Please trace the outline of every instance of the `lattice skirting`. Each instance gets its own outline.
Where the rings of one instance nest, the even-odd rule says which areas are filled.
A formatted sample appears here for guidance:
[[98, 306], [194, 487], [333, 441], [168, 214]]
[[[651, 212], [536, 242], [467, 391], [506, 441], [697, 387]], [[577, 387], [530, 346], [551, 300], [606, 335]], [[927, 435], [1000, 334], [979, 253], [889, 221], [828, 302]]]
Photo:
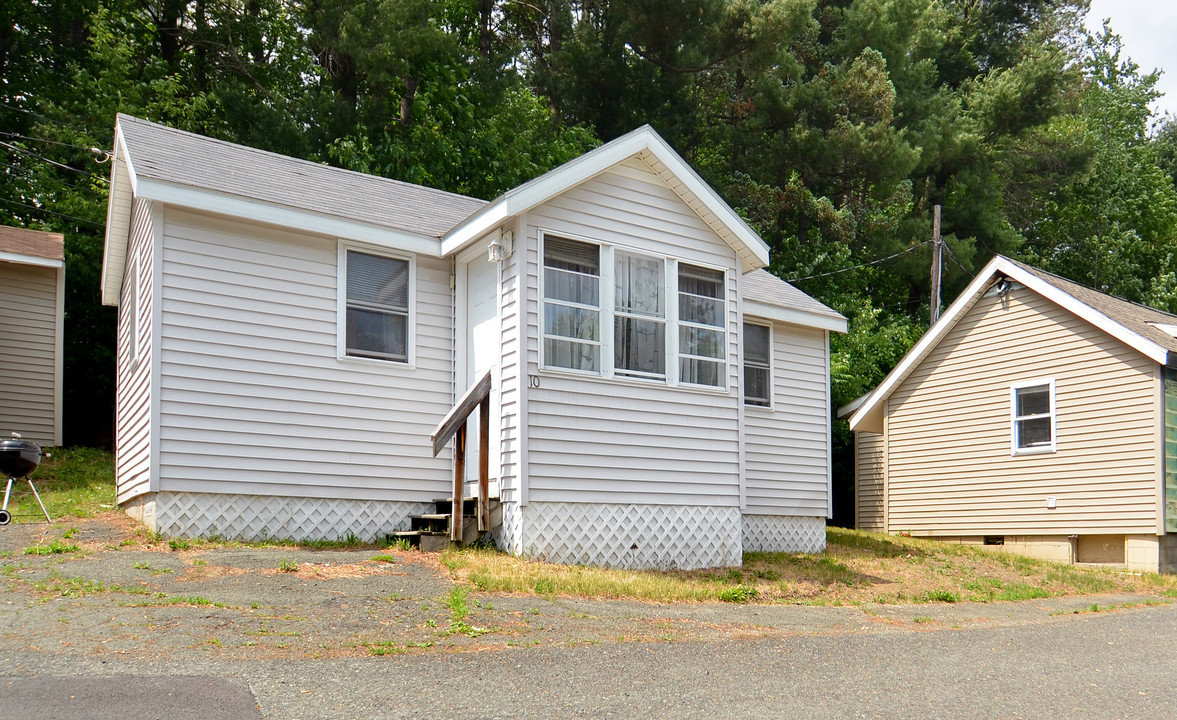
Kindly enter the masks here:
[[432, 503], [354, 500], [204, 493], [159, 492], [140, 496], [124, 504], [124, 510], [151, 529], [166, 537], [203, 538], [217, 536], [227, 539], [255, 541], [269, 539], [324, 540], [344, 539], [350, 534], [363, 541], [378, 541], [388, 532], [409, 529], [409, 516], [431, 511]]
[[522, 515], [520, 505], [516, 502], [503, 502], [502, 507], [502, 524], [492, 530], [491, 537], [496, 546], [503, 551], [516, 555], [522, 555], [523, 550], [522, 541]]
[[688, 569], [741, 565], [740, 509], [724, 507], [566, 503], [533, 503], [519, 508], [520, 524], [508, 531], [506, 519], [509, 513], [504, 505], [504, 549], [516, 552], [509, 532], [519, 533], [518, 555], [548, 562], [632, 569]]
[[823, 551], [826, 546], [826, 526], [824, 517], [764, 515], [750, 514], [743, 516], [743, 549], [747, 552], [793, 552], [814, 553]]

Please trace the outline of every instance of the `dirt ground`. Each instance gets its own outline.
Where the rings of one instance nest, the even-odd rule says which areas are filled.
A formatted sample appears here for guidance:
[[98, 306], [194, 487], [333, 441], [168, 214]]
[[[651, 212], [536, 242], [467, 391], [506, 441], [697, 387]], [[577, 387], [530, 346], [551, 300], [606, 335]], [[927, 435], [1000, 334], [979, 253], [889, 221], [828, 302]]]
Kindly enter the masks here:
[[47, 654], [120, 655], [166, 660], [205, 656], [259, 660], [490, 651], [519, 647], [571, 647], [579, 645], [871, 632], [922, 631], [969, 626], [1028, 622], [1090, 606], [1153, 602], [1130, 596], [979, 605], [815, 607], [705, 603], [669, 605], [475, 592], [453, 578], [432, 554], [374, 548], [313, 550], [300, 548], [197, 543], [185, 550], [156, 539], [123, 514], [110, 513], [86, 520], [0, 527], [0, 644], [11, 649]]

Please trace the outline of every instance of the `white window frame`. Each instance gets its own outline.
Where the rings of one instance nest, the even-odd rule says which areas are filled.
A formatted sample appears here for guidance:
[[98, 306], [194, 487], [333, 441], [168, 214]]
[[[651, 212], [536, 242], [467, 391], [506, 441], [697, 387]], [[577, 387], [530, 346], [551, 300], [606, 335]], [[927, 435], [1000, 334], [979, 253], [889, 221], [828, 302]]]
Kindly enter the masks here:
[[[742, 401], [744, 408], [762, 411], [773, 411], [775, 398], [774, 353], [774, 329], [772, 323], [744, 317], [741, 327], [741, 365], [740, 384]], [[744, 331], [744, 327], [749, 325], [765, 328], [768, 332], [767, 350], [768, 358], [766, 369], [768, 373], [767, 392], [768, 390], [767, 404], [756, 404], [748, 402], [749, 398], [746, 389], [746, 369], [748, 362]]]
[[[672, 279], [674, 290], [675, 324], [674, 322], [675, 375], [679, 383], [688, 387], [724, 391], [728, 389], [730, 370], [730, 364], [728, 317], [729, 304], [728, 297], [728, 275], [725, 270], [701, 263], [679, 261], [675, 263], [673, 275], [667, 274]], [[721, 275], [719, 300], [722, 305], [720, 326], [707, 325], [683, 320], [678, 316], [679, 300], [679, 272], [681, 263], [707, 270], [717, 272]], [[681, 379], [679, 360], [682, 356], [679, 330], [683, 326], [721, 332], [723, 337], [722, 343], [723, 351], [722, 358], [712, 358], [696, 355], [687, 356], [705, 361], [722, 363], [722, 369], [720, 375], [722, 382], [718, 385], [687, 382]]]
[[[610, 282], [610, 304], [608, 313], [611, 337], [610, 347], [612, 348], [608, 363], [611, 374], [617, 377], [664, 382], [671, 380], [672, 372], [669, 366], [670, 359], [669, 346], [671, 328], [675, 326], [670, 320], [670, 298], [668, 294], [667, 267], [673, 263], [670, 259], [648, 253], [633, 251], [627, 248], [613, 247], [610, 253], [610, 264], [608, 278]], [[616, 306], [616, 262], [618, 253], [630, 257], [654, 261], [660, 263], [662, 273], [660, 287], [662, 310], [661, 316], [645, 315], [631, 311], [619, 310]], [[617, 368], [615, 355], [617, 343], [616, 323], [619, 318], [628, 318], [661, 324], [663, 332], [663, 370], [662, 374]]]
[[[356, 243], [342, 241], [338, 242], [337, 269], [337, 342], [336, 353], [338, 362], [363, 364], [371, 366], [389, 368], [415, 368], [416, 330], [416, 256], [410, 253], [402, 253]], [[348, 251], [406, 261], [408, 265], [408, 303], [406, 323], [406, 361], [348, 355], [347, 350], [347, 255]]]
[[129, 370], [133, 372], [137, 367], [141, 359], [140, 324], [139, 319], [142, 301], [139, 252], [134, 252], [128, 274], [130, 285], [127, 294], [128, 301], [127, 318]]
[[[610, 323], [613, 317], [605, 312], [606, 302], [611, 306], [613, 302], [613, 289], [611, 284], [607, 286], [606, 279], [612, 280], [612, 273], [605, 275], [605, 262], [612, 262], [611, 252], [606, 256], [607, 247], [598, 242], [566, 233], [549, 233], [554, 237], [596, 246], [598, 250], [598, 306], [594, 309], [597, 313], [598, 331], [598, 340], [574, 340], [587, 345], [596, 345], [598, 349], [598, 369], [594, 371], [547, 364], [545, 347], [547, 338], [545, 316], [545, 304], [549, 302], [562, 306], [587, 309], [592, 309], [588, 306], [555, 299], [549, 300], [546, 295], [545, 281], [546, 269], [544, 262], [546, 251], [546, 235], [541, 231], [538, 258], [539, 314], [538, 323], [540, 365], [541, 369], [595, 377], [603, 375], [605, 368], [612, 369], [612, 325], [606, 327], [607, 317]], [[562, 338], [562, 336], [550, 336], [554, 338]]]
[[[730, 302], [729, 292], [730, 270], [704, 262], [660, 256], [643, 249], [609, 243], [572, 233], [540, 228], [538, 232], [539, 245], [537, 262], [539, 313], [539, 368], [542, 373], [557, 373], [609, 379], [619, 382], [661, 385], [718, 394], [727, 394], [730, 390], [731, 359], [729, 350], [731, 337], [729, 320]], [[600, 267], [598, 307], [599, 317], [600, 368], [596, 372], [547, 364], [545, 355], [543, 306], [546, 300], [544, 263], [545, 243], [548, 236], [560, 238], [598, 246]], [[619, 374], [614, 373], [615, 331], [615, 250], [630, 255], [661, 260], [663, 264], [663, 291], [666, 359], [665, 376], [646, 376], [626, 372]], [[724, 334], [723, 385], [707, 385], [681, 382], [679, 376], [678, 266], [680, 262], [722, 274], [723, 327], [707, 326]]]
[[[1010, 429], [1011, 455], [1016, 456], [1054, 453], [1057, 449], [1057, 431], [1056, 388], [1055, 379], [1051, 377], [1016, 382], [1010, 385]], [[1051, 436], [1050, 443], [1026, 447], [1019, 447], [1018, 432], [1018, 422], [1021, 420], [1045, 417], [1041, 414], [1021, 417], [1017, 413], [1017, 395], [1019, 390], [1023, 390], [1043, 387], [1048, 388], [1050, 429]]]

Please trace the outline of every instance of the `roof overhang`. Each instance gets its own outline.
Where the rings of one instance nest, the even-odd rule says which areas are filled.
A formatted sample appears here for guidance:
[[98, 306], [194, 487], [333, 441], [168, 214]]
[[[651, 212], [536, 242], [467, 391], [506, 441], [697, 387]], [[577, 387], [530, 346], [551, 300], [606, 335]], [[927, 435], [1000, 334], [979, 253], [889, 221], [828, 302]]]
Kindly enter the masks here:
[[5, 262], [55, 268], [65, 268], [65, 263], [63, 259], [47, 258], [25, 254], [0, 251], [0, 262]]
[[991, 285], [1003, 276], [1010, 278], [1083, 319], [1162, 365], [1170, 364], [1170, 355], [1167, 349], [1150, 340], [1001, 256], [995, 256], [982, 270], [939, 319], [870, 394], [850, 418], [850, 429], [874, 432], [883, 432], [883, 408], [887, 397], [918, 365], [976, 302]]
[[440, 243], [443, 256], [456, 253], [498, 227], [506, 220], [531, 209], [634, 156], [642, 158], [679, 196], [689, 207], [737, 252], [745, 272], [768, 265], [768, 247], [757, 234], [648, 124], [618, 138], [504, 194], [447, 232]]
[[842, 317], [838, 317], [777, 306], [745, 298], [743, 305], [743, 312], [745, 317], [753, 317], [767, 319], [783, 323], [843, 333], [847, 331], [847, 320]]
[[211, 190], [144, 177], [137, 173], [120, 128], [116, 123], [102, 273], [102, 302], [107, 305], [118, 305], [130, 237], [132, 200], [139, 198], [192, 210], [219, 214], [285, 228], [331, 236], [432, 257], [441, 257], [440, 238], [412, 234], [377, 225], [256, 200]]

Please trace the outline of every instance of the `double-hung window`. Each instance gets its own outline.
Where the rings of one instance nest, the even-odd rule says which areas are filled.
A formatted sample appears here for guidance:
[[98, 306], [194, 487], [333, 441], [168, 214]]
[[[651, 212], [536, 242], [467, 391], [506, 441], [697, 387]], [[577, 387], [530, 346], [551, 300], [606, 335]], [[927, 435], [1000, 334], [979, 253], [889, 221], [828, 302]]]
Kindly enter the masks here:
[[743, 392], [745, 405], [761, 407], [771, 407], [772, 390], [771, 363], [771, 331], [769, 327], [745, 322], [743, 329], [744, 352], [743, 359]]
[[593, 244], [549, 236], [544, 241], [544, 300], [543, 307], [544, 339], [544, 359], [547, 366], [594, 372], [599, 372], [601, 365], [600, 310], [600, 247]]
[[679, 324], [679, 381], [685, 383], [724, 387], [726, 374], [724, 276], [723, 272], [680, 263], [678, 268]]
[[614, 374], [619, 375], [663, 379], [666, 374], [666, 311], [663, 260], [636, 255], [617, 250], [614, 254]]
[[407, 363], [409, 342], [410, 262], [405, 259], [366, 253], [348, 249], [345, 253], [345, 320], [344, 349], [347, 356]]
[[1053, 379], [1019, 383], [1011, 386], [1012, 451], [1014, 455], [1055, 451], [1056, 445], [1055, 406], [1055, 387]]

